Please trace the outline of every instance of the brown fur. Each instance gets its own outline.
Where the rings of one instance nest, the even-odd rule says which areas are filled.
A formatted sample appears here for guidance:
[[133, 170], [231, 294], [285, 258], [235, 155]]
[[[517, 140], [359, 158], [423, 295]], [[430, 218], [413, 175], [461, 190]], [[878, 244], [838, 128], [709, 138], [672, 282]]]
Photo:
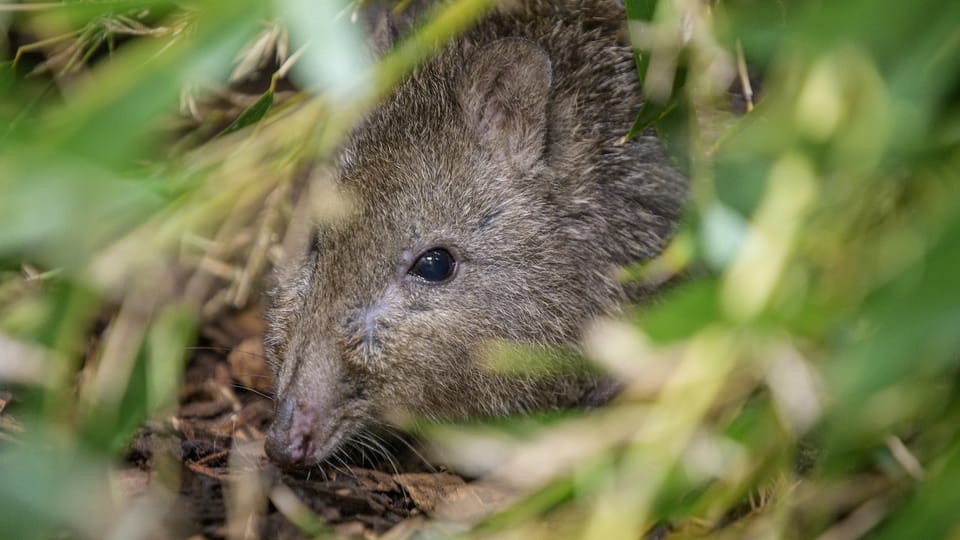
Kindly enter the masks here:
[[[399, 410], [431, 418], [465, 418], [572, 406], [594, 398], [601, 382], [588, 376], [518, 376], [490, 372], [480, 361], [483, 346], [498, 339], [536, 344], [575, 344], [591, 319], [617, 313], [627, 294], [615, 277], [619, 266], [659, 254], [680, 213], [687, 182], [671, 165], [659, 141], [648, 133], [618, 147], [642, 102], [631, 50], [623, 41], [623, 7], [614, 0], [528, 0], [499, 10], [420, 68], [354, 131], [338, 162], [338, 186], [355, 203], [351, 220], [321, 227], [305, 257], [280, 274], [271, 298], [267, 352], [277, 366], [277, 417], [266, 444], [272, 459], [289, 466], [318, 462], [363, 429]], [[424, 283], [406, 273], [419, 254], [438, 245], [449, 249], [458, 259], [457, 275], [443, 284]]]

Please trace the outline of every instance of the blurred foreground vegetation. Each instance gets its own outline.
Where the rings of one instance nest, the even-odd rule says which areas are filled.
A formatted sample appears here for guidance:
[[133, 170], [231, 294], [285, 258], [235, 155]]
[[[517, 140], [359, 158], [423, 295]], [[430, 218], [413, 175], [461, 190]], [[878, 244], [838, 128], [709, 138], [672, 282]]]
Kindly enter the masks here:
[[[657, 261], [625, 272], [625, 279], [677, 282], [654, 305], [638, 307], [627, 320], [598, 326], [586, 344], [587, 355], [628, 382], [626, 394], [610, 408], [556, 419], [435, 430], [437, 452], [462, 469], [519, 485], [529, 494], [471, 530], [476, 536], [638, 538], [644, 534], [767, 538], [940, 538], [960, 536], [960, 151], [960, 3], [948, 0], [743, 1], [628, 1], [639, 68], [651, 100], [637, 127], [652, 121], [691, 172], [690, 212], [672, 247]], [[11, 403], [0, 419], [0, 529], [4, 538], [45, 538], [63, 531], [80, 538], [148, 538], [177, 487], [160, 483], [134, 502], [110, 490], [109, 465], [123, 455], [138, 425], [171, 412], [188, 349], [204, 321], [256, 301], [258, 281], [280, 255], [285, 224], [300, 211], [290, 196], [316, 156], [325, 157], [356, 118], [433, 47], [464, 28], [494, 2], [466, 0], [450, 3], [379, 64], [359, 52], [363, 29], [352, 22], [355, 6], [334, 2], [226, 0], [199, 2], [69, 2], [62, 4], [0, 3], [0, 403]], [[727, 88], [739, 85], [749, 113], [733, 114]]]

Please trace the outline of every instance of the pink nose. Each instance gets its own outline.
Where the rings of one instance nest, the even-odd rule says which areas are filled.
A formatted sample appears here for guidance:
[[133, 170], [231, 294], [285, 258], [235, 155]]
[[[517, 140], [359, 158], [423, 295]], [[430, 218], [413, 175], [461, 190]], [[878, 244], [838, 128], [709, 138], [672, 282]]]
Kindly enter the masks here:
[[292, 399], [286, 398], [281, 401], [276, 411], [276, 415], [265, 442], [265, 450], [268, 457], [275, 463], [284, 468], [301, 468], [313, 465], [317, 462], [316, 454], [317, 450], [313, 428], [317, 423], [310, 418], [311, 412], [306, 410]]

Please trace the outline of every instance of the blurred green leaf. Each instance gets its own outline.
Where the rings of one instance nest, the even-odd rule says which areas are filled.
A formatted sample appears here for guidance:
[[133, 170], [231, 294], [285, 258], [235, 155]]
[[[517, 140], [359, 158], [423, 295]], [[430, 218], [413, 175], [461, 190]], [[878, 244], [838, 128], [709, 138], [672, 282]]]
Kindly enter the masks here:
[[944, 461], [935, 465], [936, 469], [931, 471], [932, 477], [918, 488], [908, 502], [897, 510], [888, 522], [873, 537], [878, 539], [893, 540], [905, 538], [948, 538], [956, 534], [960, 523], [956, 511], [960, 501], [960, 495], [955, 487], [960, 484], [960, 444], [956, 444], [946, 452]]
[[[682, 169], [689, 170], [689, 147], [687, 139], [690, 135], [688, 128], [691, 118], [684, 90], [687, 76], [687, 50], [681, 49], [678, 55], [670, 94], [664, 99], [656, 99], [649, 97], [645, 100], [634, 122], [622, 142], [630, 140], [652, 126], [656, 126], [658, 132], [673, 155], [678, 157]], [[626, 5], [627, 16], [632, 25], [631, 34], [642, 32], [653, 33], [654, 17], [658, 5], [656, 0], [627, 0]], [[640, 82], [643, 87], [647, 77], [652, 54], [663, 54], [664, 51], [647, 50], [635, 52], [635, 61]]]
[[701, 237], [703, 242], [703, 256], [707, 263], [715, 270], [723, 270], [734, 258], [745, 240], [748, 225], [743, 216], [725, 205], [721, 201], [716, 201], [707, 208], [702, 218], [700, 225], [702, 229]]
[[0, 521], [3, 525], [3, 533], [6, 538], [27, 539], [44, 539], [66, 532], [83, 537], [94, 537], [104, 533], [111, 516], [110, 492], [107, 482], [107, 463], [100, 457], [81, 450], [73, 440], [41, 427], [19, 445], [4, 448], [0, 454], [0, 472], [4, 480], [0, 483]]
[[345, 0], [330, 0], [319, 2], [308, 0], [281, 0], [278, 4], [279, 10], [290, 30], [294, 49], [307, 47], [303, 57], [295, 66], [293, 73], [303, 81], [303, 86], [319, 92], [325, 92], [332, 99], [339, 102], [358, 99], [358, 94], [370, 93], [371, 88], [368, 70], [369, 61], [361, 25], [351, 22], [351, 10], [358, 9]]
[[146, 378], [147, 388], [145, 399], [148, 413], [155, 413], [163, 409], [174, 406], [182, 374], [190, 350], [189, 346], [194, 342], [197, 330], [197, 316], [192, 306], [182, 305], [172, 305], [165, 308], [156, 318], [155, 322], [151, 325], [146, 344]]
[[223, 136], [234, 132], [256, 123], [263, 119], [269, 111], [273, 103], [274, 95], [274, 91], [273, 84], [267, 91], [251, 105], [247, 108], [229, 125], [218, 135]]
[[158, 139], [156, 119], [174, 109], [182, 87], [187, 82], [222, 80], [228, 72], [232, 57], [255, 32], [257, 21], [266, 14], [264, 3], [250, 0], [233, 2], [208, 2], [196, 12], [192, 29], [167, 40], [160, 39], [142, 40], [131, 44], [108, 63], [95, 69], [94, 75], [73, 93], [70, 103], [50, 111], [35, 131], [20, 136], [28, 138], [43, 137], [48, 140], [54, 160], [73, 155], [105, 167], [127, 166], [157, 145]]
[[721, 313], [718, 302], [719, 284], [709, 279], [701, 279], [693, 283], [688, 284], [666, 293], [664, 297], [653, 305], [637, 309], [632, 319], [657, 343], [669, 343], [689, 338], [721, 317]]

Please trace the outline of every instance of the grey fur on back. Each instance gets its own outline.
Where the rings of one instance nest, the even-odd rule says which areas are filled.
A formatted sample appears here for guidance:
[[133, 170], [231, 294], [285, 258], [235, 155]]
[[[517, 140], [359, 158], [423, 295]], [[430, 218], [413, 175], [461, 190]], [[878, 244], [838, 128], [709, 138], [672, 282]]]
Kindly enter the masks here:
[[[651, 258], [661, 251], [681, 212], [686, 184], [655, 137], [647, 133], [619, 147], [616, 143], [628, 130], [642, 102], [631, 51], [625, 40], [622, 5], [611, 0], [527, 0], [498, 10], [422, 66], [354, 130], [338, 159], [338, 188], [354, 204], [350, 219], [321, 227], [309, 248], [279, 275], [268, 309], [267, 355], [277, 367], [277, 416], [266, 445], [271, 458], [285, 465], [305, 465], [322, 459], [362, 430], [402, 411], [430, 418], [466, 418], [572, 406], [603, 399], [602, 382], [585, 375], [523, 376], [494, 373], [482, 365], [487, 344], [500, 340], [546, 345], [576, 345], [586, 324], [599, 317], [618, 313], [627, 295], [615, 276], [622, 265]], [[444, 283], [426, 283], [406, 273], [418, 256], [434, 246], [449, 250], [457, 260], [456, 276]]]

